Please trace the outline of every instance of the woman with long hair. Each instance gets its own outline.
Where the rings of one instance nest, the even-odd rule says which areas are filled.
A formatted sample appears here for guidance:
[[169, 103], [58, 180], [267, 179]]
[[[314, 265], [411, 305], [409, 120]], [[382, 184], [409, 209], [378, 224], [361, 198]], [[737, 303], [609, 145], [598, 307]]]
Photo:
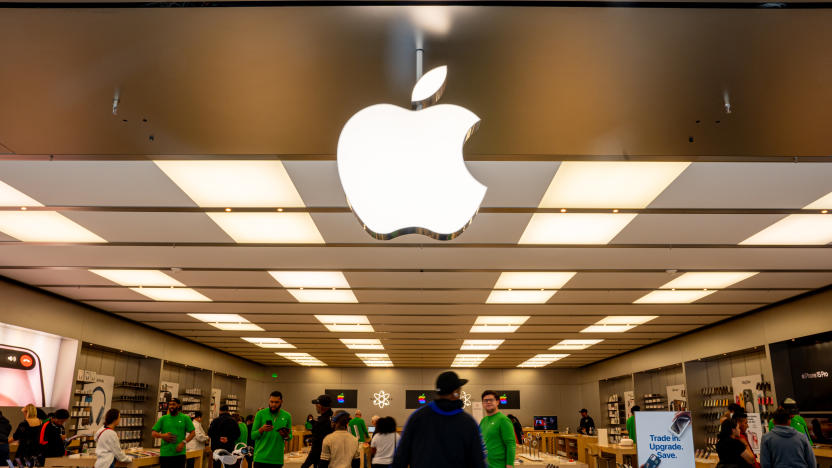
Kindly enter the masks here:
[[95, 452], [96, 456], [96, 461], [93, 468], [114, 468], [116, 461], [127, 462], [133, 461], [131, 457], [123, 453], [118, 435], [115, 429], [118, 425], [120, 420], [120, 413], [118, 409], [112, 408], [105, 415], [104, 426], [97, 430], [94, 436], [96, 444]]
[[395, 454], [395, 449], [398, 444], [399, 438], [395, 419], [391, 417], [379, 418], [376, 423], [373, 437], [370, 444], [370, 451], [372, 458], [371, 464], [372, 468], [388, 468], [392, 465]]
[[27, 462], [34, 466], [43, 466], [43, 447], [40, 443], [40, 435], [43, 424], [42, 420], [38, 418], [38, 410], [33, 404], [29, 404], [21, 409], [25, 419], [18, 426], [13, 435], [9, 438], [9, 442], [18, 441], [19, 445], [15, 457], [21, 460], [25, 466]]
[[720, 430], [716, 447], [719, 458], [719, 462], [716, 468], [752, 468], [755, 460], [754, 454], [741, 439], [740, 430], [738, 423], [736, 419], [731, 418], [723, 421]]

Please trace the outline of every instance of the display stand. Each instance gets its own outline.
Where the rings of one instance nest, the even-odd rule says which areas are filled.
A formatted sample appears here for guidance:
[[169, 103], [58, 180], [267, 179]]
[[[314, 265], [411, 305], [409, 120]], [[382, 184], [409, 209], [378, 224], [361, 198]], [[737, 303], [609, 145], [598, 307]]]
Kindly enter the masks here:
[[614, 444], [618, 442], [626, 431], [625, 426], [627, 416], [624, 397], [624, 392], [633, 391], [634, 387], [633, 375], [628, 375], [620, 377], [606, 380], [599, 382], [600, 389], [599, 394], [602, 400], [600, 405], [604, 410], [604, 423], [608, 428], [608, 435], [609, 443]]
[[[45, 465], [46, 468], [87, 468], [94, 466], [96, 459], [94, 455], [81, 454], [65, 457], [46, 458]], [[132, 468], [136, 468], [159, 465], [159, 455], [152, 456], [141, 456], [134, 458], [130, 463], [116, 462], [116, 467]], [[195, 459], [194, 468], [202, 468], [202, 461], [204, 452], [200, 450], [196, 450], [186, 452], [186, 459]], [[133, 455], [133, 452], [128, 451], [127, 455]]]
[[[668, 411], [670, 408], [670, 402], [667, 395], [668, 387], [680, 385], [685, 385], [685, 376], [682, 364], [678, 364], [672, 366], [660, 368], [634, 374], [634, 385], [637, 402], [643, 411]], [[677, 402], [677, 406], [681, 406], [681, 402]]]

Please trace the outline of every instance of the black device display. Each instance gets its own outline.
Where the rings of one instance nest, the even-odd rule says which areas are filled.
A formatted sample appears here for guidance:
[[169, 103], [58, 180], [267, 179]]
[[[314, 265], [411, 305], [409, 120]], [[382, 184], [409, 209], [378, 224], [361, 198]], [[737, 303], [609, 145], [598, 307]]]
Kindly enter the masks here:
[[557, 416], [534, 416], [534, 430], [557, 430]]
[[425, 406], [433, 400], [435, 390], [405, 390], [405, 409], [417, 409]]
[[520, 390], [496, 390], [498, 397], [498, 409], [520, 409]]
[[824, 411], [832, 411], [832, 345], [832, 332], [825, 332], [819, 334], [778, 343], [771, 344], [772, 363], [776, 363], [774, 371], [778, 397], [782, 399], [788, 396], [795, 399], [801, 412]]
[[323, 392], [332, 398], [332, 408], [358, 408], [358, 391], [355, 389], [327, 389]]

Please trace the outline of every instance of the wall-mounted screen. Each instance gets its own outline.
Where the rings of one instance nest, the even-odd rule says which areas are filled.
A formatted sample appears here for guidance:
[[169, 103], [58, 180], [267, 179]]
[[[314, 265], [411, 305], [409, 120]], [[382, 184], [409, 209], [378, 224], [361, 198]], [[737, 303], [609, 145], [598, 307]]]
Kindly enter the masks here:
[[495, 390], [498, 396], [498, 405], [499, 409], [520, 409], [520, 392], [517, 390]]
[[358, 408], [358, 391], [355, 389], [326, 389], [324, 393], [332, 397], [332, 408]]
[[38, 331], [6, 324], [0, 323], [0, 380], [3, 384], [0, 388], [0, 406], [20, 407], [31, 403], [38, 407], [55, 408], [68, 408], [72, 391], [75, 365], [79, 342], [76, 340]]
[[557, 416], [534, 416], [534, 430], [557, 430]]
[[433, 400], [435, 390], [405, 390], [405, 405], [406, 409], [417, 409], [423, 407]]
[[[789, 353], [791, 368], [791, 373], [795, 399], [801, 411], [832, 411], [832, 341], [810, 340], [797, 340], [789, 344]], [[831, 334], [827, 334], [826, 339], [832, 338]]]

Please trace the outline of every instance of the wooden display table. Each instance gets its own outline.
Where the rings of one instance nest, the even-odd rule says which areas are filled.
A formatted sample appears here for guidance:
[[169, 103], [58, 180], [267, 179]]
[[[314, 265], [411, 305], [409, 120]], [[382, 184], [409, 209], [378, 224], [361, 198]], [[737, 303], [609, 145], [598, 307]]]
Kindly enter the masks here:
[[581, 434], [555, 434], [555, 452], [550, 452], [563, 457], [574, 459], [584, 463], [588, 463], [587, 443], [597, 443], [597, 436], [589, 436]]
[[[617, 444], [603, 445], [598, 444], [597, 442], [588, 442], [585, 446], [604, 455], [604, 453], [614, 455], [617, 464], [624, 464], [624, 457], [637, 457], [637, 451], [635, 446], [623, 447]], [[638, 464], [635, 461], [629, 464], [634, 466]]]
[[[62, 457], [52, 458], [46, 458], [45, 463], [45, 468], [62, 468], [93, 467], [97, 458], [94, 455], [84, 454]], [[135, 457], [132, 462], [127, 463], [121, 462], [116, 463], [116, 467], [136, 468], [157, 465], [159, 465], [159, 456]], [[196, 450], [186, 452], [186, 459], [195, 458], [194, 468], [202, 468], [202, 463], [204, 451], [200, 450]], [[132, 449], [130, 450], [124, 450], [126, 454], [133, 456], [132, 450], [152, 450], [150, 449]]]
[[524, 437], [528, 435], [536, 437], [540, 437], [540, 445], [539, 449], [544, 452], [555, 454], [556, 452], [555, 439], [558, 434], [554, 431], [533, 430], [529, 431], [524, 431]]
[[819, 444], [813, 447], [814, 452], [817, 462], [819, 468], [828, 468], [832, 467], [832, 445]]

